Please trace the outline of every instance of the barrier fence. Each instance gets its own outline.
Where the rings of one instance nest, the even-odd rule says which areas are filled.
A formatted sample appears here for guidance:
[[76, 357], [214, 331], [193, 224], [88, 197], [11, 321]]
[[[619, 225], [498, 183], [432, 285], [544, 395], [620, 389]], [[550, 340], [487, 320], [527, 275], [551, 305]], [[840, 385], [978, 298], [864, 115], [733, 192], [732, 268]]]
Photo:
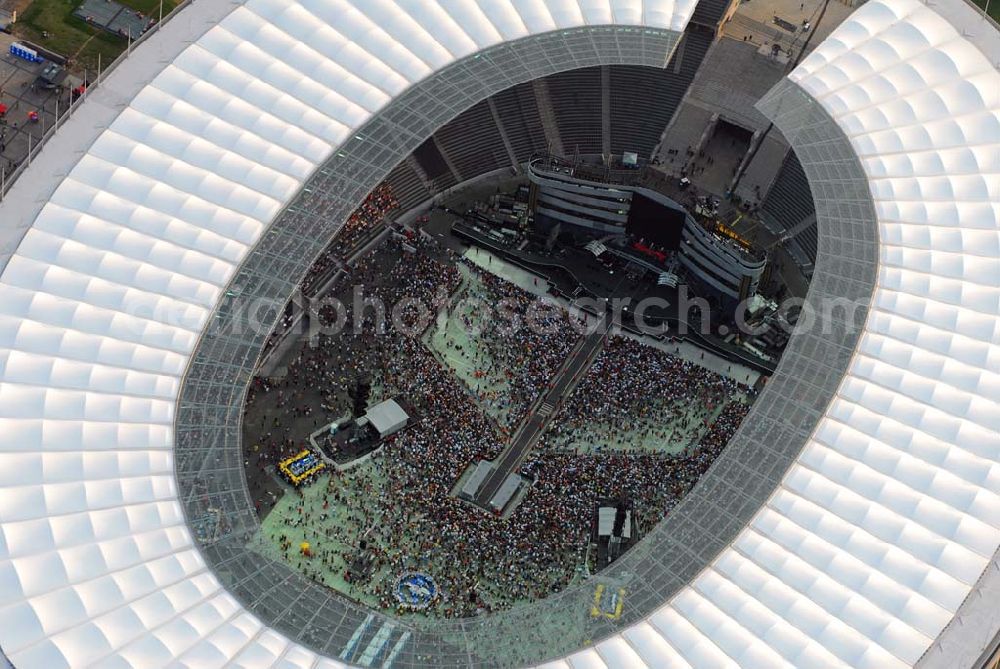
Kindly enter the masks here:
[[96, 79], [88, 84], [86, 89], [82, 95], [74, 101], [60, 114], [57, 105], [55, 122], [33, 143], [29, 135], [28, 153], [10, 173], [4, 172], [0, 178], [0, 203], [5, 198], [6, 194], [21, 175], [30, 165], [32, 160], [61, 126], [91, 94], [92, 90], [99, 87], [104, 77], [132, 54], [132, 49], [143, 42], [159, 30], [161, 26], [173, 19], [179, 12], [196, 0], [182, 0], [171, 12], [162, 17], [137, 39], [129, 41], [127, 48], [105, 68], [98, 67]]

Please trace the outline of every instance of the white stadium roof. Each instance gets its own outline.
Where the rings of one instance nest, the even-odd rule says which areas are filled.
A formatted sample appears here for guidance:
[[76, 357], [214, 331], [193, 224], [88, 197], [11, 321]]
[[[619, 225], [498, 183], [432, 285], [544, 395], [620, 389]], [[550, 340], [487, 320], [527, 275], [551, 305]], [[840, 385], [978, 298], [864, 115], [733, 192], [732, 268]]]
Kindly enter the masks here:
[[[415, 82], [490, 45], [560, 28], [613, 24], [684, 30], [696, 3], [664, 0], [197, 0], [118, 67], [49, 143], [0, 206], [0, 648], [18, 668], [158, 666], [341, 667], [272, 630], [229, 594], [203, 558], [185, 521], [174, 475], [174, 421], [181, 382], [203, 329], [245, 256], [307, 179], [356, 129]], [[1000, 503], [1000, 34], [959, 1], [870, 0], [833, 32], [789, 77], [835, 120], [862, 164], [878, 218], [879, 266], [872, 308], [847, 372], [812, 436], [770, 500], [715, 561], [646, 619], [551, 667], [903, 667], [952, 652], [947, 637], [977, 588], [997, 592]], [[995, 609], [966, 626], [995, 632], [999, 621]]]

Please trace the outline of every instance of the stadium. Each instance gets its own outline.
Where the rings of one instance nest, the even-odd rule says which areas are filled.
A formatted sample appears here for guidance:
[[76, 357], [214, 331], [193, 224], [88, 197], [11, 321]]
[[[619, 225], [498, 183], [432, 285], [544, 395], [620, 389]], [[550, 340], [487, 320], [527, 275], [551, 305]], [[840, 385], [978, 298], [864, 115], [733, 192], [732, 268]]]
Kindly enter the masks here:
[[[0, 666], [30, 667], [872, 667], [995, 667], [1000, 655], [1000, 28], [965, 0], [869, 0], [864, 3], [697, 0], [192, 0], [152, 27], [88, 88], [0, 187]], [[368, 320], [354, 338], [324, 331], [336, 300], [363, 283], [375, 298], [420, 297], [439, 316], [458, 294], [523, 306], [543, 292], [572, 312], [585, 291], [608, 297], [643, 282], [666, 295], [658, 322], [710, 327], [681, 337], [611, 335], [605, 307], [577, 312], [584, 334], [546, 315], [544, 332], [487, 335], [480, 350], [438, 318], [407, 336], [377, 337]], [[758, 291], [795, 294], [802, 313], [784, 339], [733, 339], [705, 311], [738, 309]], [[706, 306], [693, 322], [674, 311], [678, 282], [697, 285]], [[687, 445], [658, 460], [629, 448], [670, 438]], [[595, 541], [543, 543], [560, 528], [592, 532]], [[547, 532], [516, 534], [523, 518], [540, 519]], [[580, 476], [583, 462], [616, 463], [592, 475]], [[619, 432], [594, 427], [608, 410]], [[298, 309], [302, 297], [326, 299], [319, 308]], [[474, 326], [482, 308], [454, 312]], [[345, 555], [324, 552], [326, 541], [350, 547]], [[490, 227], [498, 210], [518, 224]], [[312, 349], [298, 336], [321, 330]]]

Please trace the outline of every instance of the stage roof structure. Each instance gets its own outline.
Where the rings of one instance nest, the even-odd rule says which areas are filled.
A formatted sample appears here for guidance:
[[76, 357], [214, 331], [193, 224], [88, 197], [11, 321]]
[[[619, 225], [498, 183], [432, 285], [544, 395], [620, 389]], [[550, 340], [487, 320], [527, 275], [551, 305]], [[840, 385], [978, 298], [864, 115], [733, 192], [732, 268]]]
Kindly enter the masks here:
[[379, 433], [383, 437], [391, 434], [406, 426], [409, 417], [405, 411], [395, 400], [389, 399], [375, 405], [368, 409], [366, 416], [372, 425]]

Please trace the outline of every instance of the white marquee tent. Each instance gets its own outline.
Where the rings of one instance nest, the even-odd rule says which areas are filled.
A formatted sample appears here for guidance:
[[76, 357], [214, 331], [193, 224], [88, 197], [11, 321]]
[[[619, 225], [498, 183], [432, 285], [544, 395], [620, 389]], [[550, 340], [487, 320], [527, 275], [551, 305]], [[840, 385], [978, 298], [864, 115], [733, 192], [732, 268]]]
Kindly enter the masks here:
[[395, 400], [390, 399], [379, 403], [368, 409], [366, 416], [381, 437], [389, 436], [406, 426], [409, 418], [405, 411]]

